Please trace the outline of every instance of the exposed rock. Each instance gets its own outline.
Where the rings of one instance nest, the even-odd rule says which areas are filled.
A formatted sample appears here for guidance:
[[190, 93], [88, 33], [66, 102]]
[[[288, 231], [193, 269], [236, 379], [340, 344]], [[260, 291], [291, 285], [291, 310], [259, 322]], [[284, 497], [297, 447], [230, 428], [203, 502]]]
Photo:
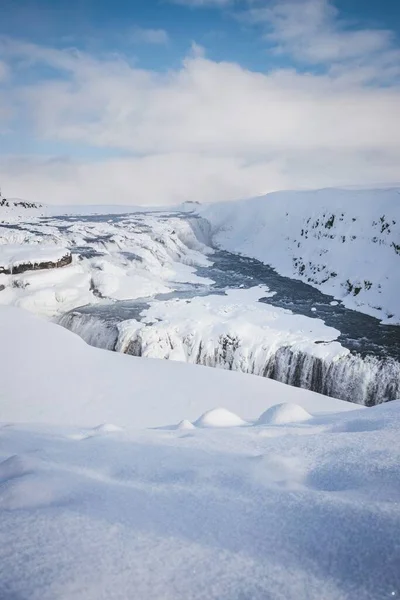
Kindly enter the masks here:
[[0, 265], [0, 274], [19, 274], [23, 273], [27, 271], [48, 269], [59, 268], [71, 264], [72, 260], [72, 256], [70, 252], [66, 250], [66, 253], [57, 260], [46, 261], [34, 260], [19, 263], [15, 265], [4, 266]]

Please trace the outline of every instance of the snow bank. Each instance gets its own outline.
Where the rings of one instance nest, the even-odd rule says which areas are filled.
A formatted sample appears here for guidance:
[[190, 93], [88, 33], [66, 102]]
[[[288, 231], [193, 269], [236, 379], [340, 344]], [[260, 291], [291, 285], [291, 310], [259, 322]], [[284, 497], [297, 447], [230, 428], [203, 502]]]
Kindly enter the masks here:
[[63, 247], [28, 244], [21, 245], [11, 244], [5, 244], [0, 242], [0, 273], [20, 273], [25, 271], [63, 266], [71, 262], [71, 255], [70, 251]]
[[274, 267], [281, 274], [302, 280], [342, 300], [346, 306], [365, 312], [393, 324], [400, 323], [400, 312], [398, 298], [400, 286], [400, 189], [362, 190], [325, 189], [314, 191], [279, 192], [249, 200], [214, 204], [198, 209], [198, 213], [209, 220], [213, 229], [215, 243], [225, 249], [255, 258]]
[[293, 314], [288, 310], [271, 306], [258, 300], [272, 295], [264, 285], [246, 289], [232, 289], [223, 294], [211, 294], [198, 297], [149, 302], [138, 306], [136, 318], [127, 320], [103, 319], [101, 314], [92, 314], [77, 310], [63, 316], [59, 322], [92, 345], [138, 356], [176, 360], [270, 377], [279, 381], [359, 404], [371, 405], [395, 399], [400, 396], [400, 365], [397, 361], [353, 355], [336, 340], [340, 331], [326, 325], [320, 320]]
[[302, 406], [312, 414], [326, 411], [355, 410], [357, 406], [304, 390], [292, 388], [274, 381], [242, 374], [164, 361], [140, 359], [93, 348], [69, 331], [14, 307], [0, 307], [0, 328], [2, 342], [0, 346], [1, 382], [0, 420], [15, 422], [43, 422], [64, 425], [95, 426], [101, 423], [111, 423], [121, 427], [150, 427], [170, 425], [185, 419], [192, 421], [221, 403], [222, 393], [225, 408], [247, 420], [254, 420], [268, 407], [279, 402], [293, 402]]
[[212, 428], [217, 427], [233, 427], [242, 426], [247, 423], [237, 415], [228, 410], [224, 408], [217, 408], [206, 412], [200, 418], [195, 421], [194, 425], [197, 427]]
[[25, 220], [27, 218], [40, 216], [44, 215], [46, 211], [45, 207], [41, 204], [24, 200], [17, 198], [6, 198], [2, 197], [0, 192], [0, 223], [4, 223], [17, 222], [21, 220]]
[[298, 405], [287, 403], [282, 403], [271, 407], [260, 416], [256, 423], [258, 425], [277, 425], [295, 423], [300, 423], [308, 420], [312, 417], [304, 408]]

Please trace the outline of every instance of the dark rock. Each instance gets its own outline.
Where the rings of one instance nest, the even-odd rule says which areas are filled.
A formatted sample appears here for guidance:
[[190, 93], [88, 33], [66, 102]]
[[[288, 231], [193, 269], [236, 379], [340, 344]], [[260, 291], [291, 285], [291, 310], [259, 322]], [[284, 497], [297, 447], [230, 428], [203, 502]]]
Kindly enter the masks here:
[[28, 262], [19, 264], [10, 268], [5, 268], [0, 266], [0, 274], [19, 274], [23, 273], [27, 271], [38, 270], [50, 269], [63, 267], [69, 265], [72, 261], [72, 257], [69, 252], [57, 261], [37, 262]]

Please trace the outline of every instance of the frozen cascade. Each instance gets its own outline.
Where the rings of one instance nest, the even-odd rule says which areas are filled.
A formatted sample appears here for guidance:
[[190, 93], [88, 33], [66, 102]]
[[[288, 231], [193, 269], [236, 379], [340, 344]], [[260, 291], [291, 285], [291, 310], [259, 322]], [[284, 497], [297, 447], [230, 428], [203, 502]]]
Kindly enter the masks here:
[[306, 352], [287, 346], [278, 347], [264, 343], [253, 347], [243, 345], [240, 336], [231, 334], [224, 334], [214, 341], [196, 334], [179, 337], [175, 329], [170, 331], [161, 329], [156, 325], [146, 325], [137, 321], [130, 321], [128, 328], [121, 327], [117, 322], [106, 321], [94, 315], [72, 311], [58, 320], [61, 325], [81, 336], [88, 343], [94, 346], [122, 352], [130, 355], [177, 360], [267, 377], [293, 386], [303, 388], [348, 401], [369, 406], [400, 398], [400, 363], [392, 359], [381, 359], [370, 356], [364, 358], [356, 354], [349, 354], [333, 360], [325, 360]]
[[356, 354], [351, 354], [334, 361], [325, 361], [302, 352], [293, 351], [289, 346], [278, 349], [272, 360], [268, 361], [263, 375], [294, 386], [304, 388], [333, 397], [369, 406], [396, 399], [400, 397], [400, 363], [392, 359], [379, 359], [372, 356], [362, 357]]
[[110, 350], [115, 350], [116, 345], [118, 338], [118, 331], [117, 322], [107, 321], [93, 315], [81, 313], [77, 311], [70, 311], [57, 320], [58, 323], [67, 329], [80, 336], [85, 342], [94, 347]]

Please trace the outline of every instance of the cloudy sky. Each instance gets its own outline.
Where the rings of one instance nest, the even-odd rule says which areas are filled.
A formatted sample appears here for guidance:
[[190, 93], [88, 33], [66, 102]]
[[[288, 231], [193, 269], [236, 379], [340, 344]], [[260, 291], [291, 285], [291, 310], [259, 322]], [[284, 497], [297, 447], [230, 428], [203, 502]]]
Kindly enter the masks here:
[[53, 203], [166, 204], [187, 200], [214, 201], [252, 196], [279, 189], [399, 183], [400, 179], [400, 6], [396, 0], [130, 0], [1, 0], [0, 39], [0, 181], [4, 194]]

